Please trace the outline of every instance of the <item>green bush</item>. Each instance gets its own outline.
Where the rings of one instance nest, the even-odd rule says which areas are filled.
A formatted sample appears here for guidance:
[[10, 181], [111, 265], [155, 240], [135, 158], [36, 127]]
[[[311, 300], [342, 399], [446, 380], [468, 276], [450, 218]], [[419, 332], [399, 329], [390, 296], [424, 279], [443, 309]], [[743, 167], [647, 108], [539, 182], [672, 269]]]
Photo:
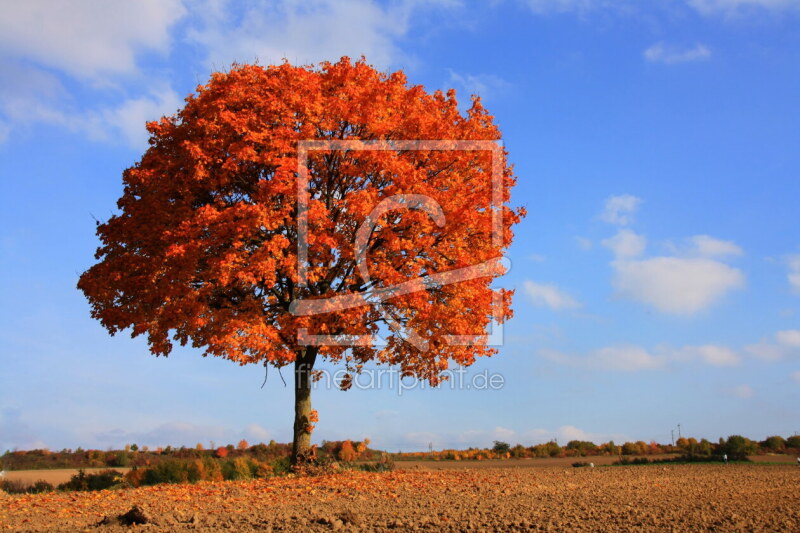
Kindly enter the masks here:
[[509, 444], [505, 442], [495, 440], [492, 450], [495, 454], [502, 455], [509, 453], [511, 448]]
[[63, 483], [58, 486], [58, 490], [87, 491], [94, 491], [108, 489], [120, 485], [124, 480], [122, 473], [115, 470], [106, 470], [96, 473], [86, 474], [82, 468], [79, 472], [71, 477], [70, 481]]
[[282, 475], [287, 474], [292, 472], [291, 462], [289, 457], [282, 457], [273, 461], [272, 464], [273, 472], [277, 475]]
[[747, 456], [757, 453], [758, 447], [756, 443], [740, 435], [730, 435], [727, 440], [724, 447], [724, 452], [728, 455], [730, 460], [745, 460]]
[[764, 441], [760, 443], [761, 447], [770, 452], [778, 452], [783, 451], [786, 446], [786, 440], [779, 436], [770, 436]]
[[225, 480], [242, 480], [251, 479], [253, 475], [253, 472], [247, 459], [241, 457], [227, 460], [222, 463], [222, 475]]
[[120, 451], [115, 454], [113, 466], [120, 467], [127, 467], [130, 465], [131, 461], [130, 453], [125, 451]]
[[142, 484], [147, 485], [153, 485], [163, 483], [187, 483], [189, 480], [189, 466], [191, 464], [187, 461], [173, 460], [168, 460], [151, 467], [145, 469], [142, 478]]
[[50, 492], [54, 490], [54, 487], [49, 483], [42, 480], [37, 481], [32, 486], [20, 480], [2, 480], [0, 483], [0, 489], [10, 494], [17, 494]]
[[355, 465], [358, 470], [370, 472], [386, 472], [395, 470], [395, 464], [393, 460], [387, 455], [389, 454], [384, 454], [379, 461], [372, 463], [363, 463]]

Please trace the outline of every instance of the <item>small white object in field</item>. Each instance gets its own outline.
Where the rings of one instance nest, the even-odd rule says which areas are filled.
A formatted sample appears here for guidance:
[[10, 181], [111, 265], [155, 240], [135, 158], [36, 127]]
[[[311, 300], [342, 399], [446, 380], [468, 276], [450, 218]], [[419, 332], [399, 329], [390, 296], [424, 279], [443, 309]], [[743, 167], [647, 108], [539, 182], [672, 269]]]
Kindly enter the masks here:
[[[0, 478], [3, 478], [5, 476], [5, 472], [4, 471], [0, 471]], [[800, 458], [798, 460], [800, 463]]]
[[[593, 467], [595, 466], [593, 462], [590, 462], [589, 465], [591, 468], [595, 468]], [[800, 462], [800, 458], [798, 458], [798, 462]]]

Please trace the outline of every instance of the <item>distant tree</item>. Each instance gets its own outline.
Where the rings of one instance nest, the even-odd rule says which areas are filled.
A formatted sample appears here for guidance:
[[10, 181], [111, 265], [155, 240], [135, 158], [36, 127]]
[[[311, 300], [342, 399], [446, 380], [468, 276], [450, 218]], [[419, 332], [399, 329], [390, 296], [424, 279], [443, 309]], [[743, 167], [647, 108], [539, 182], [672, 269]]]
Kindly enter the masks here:
[[219, 458], [224, 458], [228, 456], [229, 455], [229, 451], [227, 447], [218, 447], [215, 451], [215, 456]]
[[572, 440], [567, 443], [566, 448], [575, 452], [577, 455], [584, 456], [591, 452], [595, 451], [597, 447], [593, 442], [588, 441]]
[[512, 457], [517, 458], [523, 458], [527, 456], [527, 450], [522, 444], [518, 444], [512, 447], [510, 452]]
[[757, 452], [757, 444], [749, 439], [739, 435], [730, 435], [725, 444], [724, 450], [730, 459], [738, 460], [742, 460], [746, 459], [748, 455], [751, 455]]
[[640, 453], [639, 448], [636, 443], [630, 442], [625, 442], [622, 446], [621, 454], [626, 455], [635, 455]]
[[779, 452], [784, 450], [786, 446], [786, 441], [783, 437], [779, 436], [770, 436], [762, 442], [760, 444], [764, 449], [770, 452]]
[[501, 455], [505, 455], [505, 454], [510, 452], [510, 446], [507, 442], [499, 441], [495, 440], [492, 450], [495, 454]]
[[241, 439], [237, 445], [237, 449], [240, 451], [244, 451], [248, 449], [250, 446], [246, 439]]
[[350, 462], [356, 460], [356, 453], [350, 440], [345, 440], [341, 445], [338, 454], [338, 459], [345, 462]]
[[791, 436], [786, 439], [786, 447], [791, 448], [798, 450], [800, 450], [800, 435], [793, 435], [795, 436]]
[[711, 442], [704, 438], [698, 443], [697, 452], [698, 455], [707, 456], [711, 456], [714, 450], [714, 446]]
[[203, 447], [202, 443], [197, 443], [195, 447], [195, 450], [199, 451], [203, 451], [204, 449], [204, 445]]

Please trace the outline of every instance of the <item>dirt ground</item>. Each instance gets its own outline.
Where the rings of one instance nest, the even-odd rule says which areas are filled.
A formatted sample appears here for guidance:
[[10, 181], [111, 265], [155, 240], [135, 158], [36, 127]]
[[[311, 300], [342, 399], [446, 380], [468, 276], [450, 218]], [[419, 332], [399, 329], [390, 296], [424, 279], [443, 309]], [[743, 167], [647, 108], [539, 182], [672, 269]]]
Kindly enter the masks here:
[[432, 470], [414, 469], [381, 474], [357, 472], [307, 478], [283, 478], [243, 482], [199, 483], [195, 485], [165, 485], [129, 490], [88, 493], [57, 493], [14, 496], [0, 493], [0, 531], [83, 531], [107, 533], [130, 530], [113, 519], [138, 504], [148, 516], [150, 522], [135, 529], [150, 531], [399, 531], [738, 531], [800, 531], [800, 467], [787, 465], [661, 465], [585, 468], [473, 468]]

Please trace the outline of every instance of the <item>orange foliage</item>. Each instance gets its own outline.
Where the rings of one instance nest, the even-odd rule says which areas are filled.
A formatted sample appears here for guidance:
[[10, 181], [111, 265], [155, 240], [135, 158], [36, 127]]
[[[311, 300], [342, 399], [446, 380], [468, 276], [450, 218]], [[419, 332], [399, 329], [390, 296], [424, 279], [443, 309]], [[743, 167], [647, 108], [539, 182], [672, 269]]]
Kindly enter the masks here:
[[249, 448], [249, 444], [246, 439], [241, 439], [237, 445], [237, 449], [241, 451], [245, 451]]
[[[481, 343], [452, 345], [448, 335], [483, 335], [492, 320], [503, 321], [511, 316], [511, 291], [491, 288], [493, 280], [505, 271], [498, 261], [512, 240], [512, 229], [525, 210], [509, 208], [510, 191], [516, 180], [502, 150], [310, 150], [307, 158], [309, 202], [304, 206], [298, 199], [298, 140], [498, 140], [502, 136], [478, 97], [464, 114], [459, 111], [454, 91], [428, 93], [420, 86], [409, 86], [404, 73], [381, 74], [364, 61], [343, 60], [311, 67], [238, 65], [197, 88], [177, 115], [149, 123], [150, 147], [138, 163], [123, 173], [124, 192], [118, 203], [119, 213], [98, 226], [97, 263], [81, 275], [78, 285], [91, 303], [91, 313], [111, 334], [130, 328], [133, 336], [146, 335], [152, 354], [169, 355], [174, 342], [202, 347], [205, 354], [223, 357], [241, 364], [265, 362], [279, 367], [298, 361], [313, 367], [318, 355], [355, 373], [369, 361], [399, 365], [403, 373], [437, 384], [450, 363], [467, 366], [480, 356], [492, 356], [498, 350]], [[445, 215], [441, 220], [418, 208], [394, 208], [380, 216], [366, 238], [367, 274], [358, 267], [354, 246], [358, 228], [369, 227], [369, 215], [380, 202], [398, 195], [415, 195], [433, 200]], [[389, 315], [401, 326], [388, 332], [388, 345], [305, 347], [297, 340], [302, 328], [312, 334], [375, 335]], [[376, 307], [361, 297], [422, 277], [448, 273], [485, 263], [479, 277], [451, 283], [414, 285], [414, 292], [392, 296]], [[318, 314], [293, 313], [291, 302], [337, 297], [347, 305]], [[298, 261], [298, 210], [308, 216], [306, 283], [301, 283]], [[500, 178], [498, 197], [503, 206], [493, 205], [493, 169]], [[419, 334], [419, 343], [404, 342], [406, 331]], [[305, 430], [314, 429], [302, 416], [297, 417]]]
[[215, 456], [219, 458], [224, 458], [228, 456], [229, 452], [229, 450], [225, 447], [218, 447], [215, 451]]
[[339, 460], [347, 462], [354, 461], [357, 457], [351, 441], [346, 439], [342, 444], [340, 449], [338, 453]]

